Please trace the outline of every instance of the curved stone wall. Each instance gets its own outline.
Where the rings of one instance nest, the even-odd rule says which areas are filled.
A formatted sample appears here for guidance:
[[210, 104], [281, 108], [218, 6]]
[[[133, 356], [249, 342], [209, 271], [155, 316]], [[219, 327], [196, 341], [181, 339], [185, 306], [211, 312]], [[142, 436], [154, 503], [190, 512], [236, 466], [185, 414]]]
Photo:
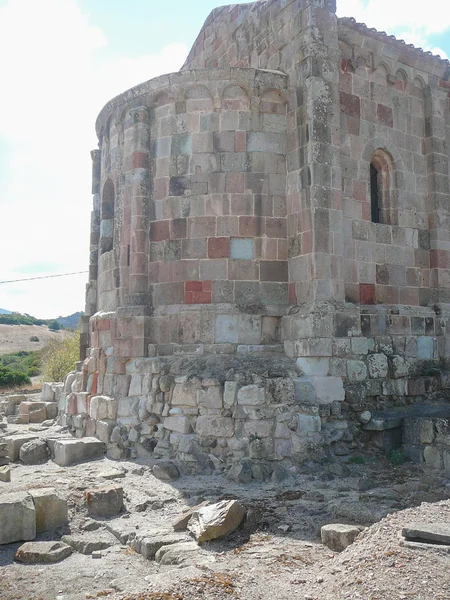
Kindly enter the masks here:
[[[109, 103], [102, 111], [97, 122], [101, 153], [99, 184], [99, 239], [97, 311], [114, 311], [119, 307], [149, 304], [152, 308], [150, 341], [170, 354], [170, 344], [272, 345], [279, 342], [278, 319], [285, 313], [288, 302], [288, 276], [286, 198], [286, 75], [276, 72], [237, 68], [185, 72], [158, 78], [126, 92]], [[111, 196], [114, 203], [114, 229], [111, 220]]]

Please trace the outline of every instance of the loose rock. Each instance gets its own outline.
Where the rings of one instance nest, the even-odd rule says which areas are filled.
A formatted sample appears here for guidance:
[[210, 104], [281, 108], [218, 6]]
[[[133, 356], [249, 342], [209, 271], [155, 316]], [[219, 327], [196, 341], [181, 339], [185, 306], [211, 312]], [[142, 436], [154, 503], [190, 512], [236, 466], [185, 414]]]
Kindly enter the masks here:
[[188, 529], [195, 537], [199, 543], [223, 537], [235, 531], [245, 517], [246, 511], [245, 507], [238, 500], [223, 501], [197, 510], [192, 516], [188, 524]]
[[59, 562], [71, 555], [72, 549], [67, 545], [58, 541], [41, 541], [37, 542], [27, 542], [18, 549], [15, 555], [15, 560], [28, 564], [47, 564]]
[[330, 524], [322, 527], [321, 530], [321, 537], [322, 543], [332, 550], [339, 552], [343, 551], [347, 547], [352, 544], [360, 532], [359, 528], [354, 526], [342, 524]]

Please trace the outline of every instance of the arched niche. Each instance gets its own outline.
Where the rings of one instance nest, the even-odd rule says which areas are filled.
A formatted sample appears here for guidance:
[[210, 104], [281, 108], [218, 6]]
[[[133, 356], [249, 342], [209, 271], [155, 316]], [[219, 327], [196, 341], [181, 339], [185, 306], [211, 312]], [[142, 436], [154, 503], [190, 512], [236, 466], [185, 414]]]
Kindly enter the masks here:
[[263, 113], [273, 114], [286, 115], [287, 109], [287, 105], [286, 100], [282, 92], [273, 88], [271, 88], [264, 91], [261, 96], [260, 101], [260, 112]]
[[226, 87], [222, 95], [222, 103], [223, 109], [228, 110], [250, 110], [250, 100], [247, 92], [242, 86], [233, 84]]
[[209, 90], [205, 86], [201, 85], [194, 85], [186, 90], [185, 96], [186, 100], [186, 112], [211, 112], [213, 109], [213, 100]]

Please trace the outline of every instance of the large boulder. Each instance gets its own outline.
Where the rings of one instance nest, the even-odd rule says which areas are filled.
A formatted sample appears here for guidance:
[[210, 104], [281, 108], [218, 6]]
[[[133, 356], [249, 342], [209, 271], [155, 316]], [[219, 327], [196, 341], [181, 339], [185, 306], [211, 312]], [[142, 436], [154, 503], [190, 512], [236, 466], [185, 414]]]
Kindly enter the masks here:
[[72, 552], [72, 548], [64, 543], [57, 541], [41, 541], [37, 542], [27, 542], [21, 546], [20, 546], [15, 555], [15, 560], [28, 564], [46, 564], [58, 562], [68, 557]]
[[86, 500], [89, 514], [93, 516], [102, 517], [108, 517], [117, 515], [121, 512], [123, 505], [123, 488], [115, 485], [109, 485], [86, 490]]
[[164, 461], [154, 465], [152, 471], [153, 475], [157, 478], [164, 481], [169, 481], [178, 479], [180, 477], [180, 473], [177, 467], [173, 462], [169, 461]]
[[27, 442], [22, 445], [19, 452], [20, 461], [24, 464], [29, 465], [33, 465], [41, 463], [47, 462], [49, 457], [49, 453], [47, 445], [45, 441], [38, 438]]
[[329, 524], [321, 527], [321, 537], [322, 543], [332, 550], [340, 552], [353, 543], [361, 530], [357, 526], [342, 524]]
[[31, 495], [25, 492], [17, 492], [1, 495], [0, 498], [0, 544], [6, 544], [19, 541], [25, 541], [32, 540], [36, 537], [35, 508]]
[[8, 454], [11, 462], [17, 462], [20, 457], [20, 450], [23, 445], [31, 440], [36, 439], [39, 437], [33, 434], [18, 434], [5, 437], [4, 440], [8, 445]]
[[199, 543], [223, 537], [231, 533], [237, 529], [245, 517], [246, 511], [245, 507], [238, 500], [225, 500], [218, 503], [207, 506], [200, 509], [193, 514], [187, 526], [188, 530], [192, 533]]
[[66, 500], [63, 499], [54, 488], [42, 488], [29, 491], [34, 503], [36, 514], [36, 530], [38, 533], [53, 530], [68, 523], [68, 509]]

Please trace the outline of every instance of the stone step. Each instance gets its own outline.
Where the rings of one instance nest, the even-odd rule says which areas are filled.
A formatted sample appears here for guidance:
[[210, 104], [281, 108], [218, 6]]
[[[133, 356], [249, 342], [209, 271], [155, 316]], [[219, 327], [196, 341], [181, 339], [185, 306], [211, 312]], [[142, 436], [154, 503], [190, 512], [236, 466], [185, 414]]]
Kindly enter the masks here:
[[106, 450], [105, 444], [96, 438], [88, 437], [80, 439], [67, 439], [57, 440], [54, 444], [54, 462], [60, 466], [67, 466], [81, 462], [103, 458], [105, 454]]

